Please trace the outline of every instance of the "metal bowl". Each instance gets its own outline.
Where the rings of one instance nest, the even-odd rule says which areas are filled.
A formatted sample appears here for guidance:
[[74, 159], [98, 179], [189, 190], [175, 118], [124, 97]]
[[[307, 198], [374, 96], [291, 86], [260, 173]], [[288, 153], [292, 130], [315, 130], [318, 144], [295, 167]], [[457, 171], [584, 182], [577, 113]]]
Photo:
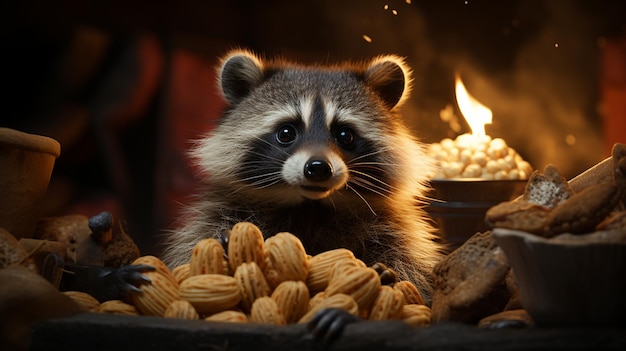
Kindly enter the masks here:
[[451, 180], [443, 179], [430, 180], [431, 190], [427, 196], [429, 204], [425, 209], [438, 226], [439, 235], [443, 242], [449, 244], [451, 249], [458, 247], [477, 232], [483, 232], [489, 229], [486, 225], [484, 219], [486, 211], [499, 203], [511, 200], [523, 194], [527, 180], [489, 180], [468, 178]]

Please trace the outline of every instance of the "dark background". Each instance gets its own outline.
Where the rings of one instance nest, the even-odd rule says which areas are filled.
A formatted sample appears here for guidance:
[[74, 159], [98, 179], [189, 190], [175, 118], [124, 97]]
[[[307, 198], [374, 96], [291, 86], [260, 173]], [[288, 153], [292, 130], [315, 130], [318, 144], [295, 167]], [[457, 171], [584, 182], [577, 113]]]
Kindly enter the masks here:
[[404, 56], [414, 71], [412, 96], [404, 110], [407, 122], [422, 141], [433, 142], [469, 131], [464, 123], [458, 131], [440, 119], [439, 112], [450, 104], [454, 109], [453, 76], [458, 71], [471, 94], [494, 111], [494, 124], [487, 126], [487, 134], [503, 138], [537, 169], [554, 163], [568, 179], [608, 157], [612, 143], [626, 140], [623, 99], [626, 89], [626, 1], [547, 0], [543, 1], [416, 0], [230, 1], [7, 1], [0, 5], [3, 91], [0, 125], [56, 138], [63, 145], [51, 182], [44, 215], [80, 214], [93, 215], [106, 209], [129, 222], [130, 231], [144, 253], [157, 252], [158, 234], [174, 225], [179, 209], [196, 187], [194, 172], [183, 155], [190, 140], [209, 130], [225, 104], [216, 94], [214, 68], [217, 58], [232, 47], [247, 47], [267, 56], [279, 55], [305, 62], [331, 62], [366, 59], [386, 52]]

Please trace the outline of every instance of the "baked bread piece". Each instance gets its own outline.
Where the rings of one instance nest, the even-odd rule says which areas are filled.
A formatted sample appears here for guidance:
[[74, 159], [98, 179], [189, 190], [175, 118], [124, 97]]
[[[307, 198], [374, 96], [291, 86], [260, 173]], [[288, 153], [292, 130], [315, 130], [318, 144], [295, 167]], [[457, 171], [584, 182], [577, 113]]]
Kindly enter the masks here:
[[432, 305], [432, 322], [450, 320], [471, 323], [475, 323], [486, 316], [503, 311], [511, 296], [506, 284], [505, 279], [510, 269], [503, 252], [495, 243], [491, 237], [491, 231], [478, 233], [473, 236], [460, 247], [451, 253], [434, 268], [434, 293]]
[[549, 164], [544, 169], [543, 174], [536, 170], [531, 176], [526, 186], [525, 191], [520, 200], [543, 206], [550, 209], [557, 207], [562, 202], [566, 200], [574, 194], [567, 181], [559, 172], [556, 166]]
[[596, 226], [600, 223], [611, 213], [618, 203], [620, 199], [620, 192], [617, 186], [613, 183], [602, 183], [591, 186], [576, 194], [550, 212], [546, 222], [543, 235], [547, 237], [551, 237], [563, 233], [581, 234], [593, 232]]
[[539, 235], [542, 235], [547, 218], [550, 213], [550, 209], [544, 206], [523, 200], [513, 201], [504, 202], [492, 207], [486, 212], [485, 219], [486, 224], [491, 228], [505, 228], [523, 231]]

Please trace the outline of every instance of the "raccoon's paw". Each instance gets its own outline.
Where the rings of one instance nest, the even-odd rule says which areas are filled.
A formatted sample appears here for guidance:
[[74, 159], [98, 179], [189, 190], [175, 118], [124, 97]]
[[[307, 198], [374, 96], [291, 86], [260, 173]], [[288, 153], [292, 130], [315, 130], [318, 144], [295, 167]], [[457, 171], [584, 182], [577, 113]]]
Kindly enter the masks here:
[[111, 300], [121, 299], [129, 294], [137, 293], [141, 292], [139, 285], [146, 283], [150, 283], [150, 279], [143, 275], [144, 272], [155, 271], [154, 266], [142, 265], [129, 265], [116, 268], [98, 266], [74, 265], [65, 265], [66, 274], [62, 278], [66, 280], [63, 284], [65, 290], [75, 290], [88, 293], [101, 302]]
[[128, 265], [117, 268], [113, 268], [108, 271], [102, 272], [101, 278], [104, 284], [109, 283], [114, 289], [122, 294], [133, 293], [138, 293], [142, 291], [138, 288], [142, 284], [150, 282], [150, 279], [143, 275], [142, 273], [155, 271], [155, 268], [151, 266], [141, 264], [139, 265]]
[[349, 313], [348, 312], [338, 308], [325, 308], [316, 313], [312, 319], [307, 324], [307, 329], [313, 336], [317, 340], [322, 341], [325, 343], [329, 343], [339, 337], [343, 331], [346, 325], [362, 321], [362, 319]]
[[141, 292], [139, 286], [145, 283], [149, 283], [150, 279], [143, 275], [144, 272], [155, 271], [154, 267], [146, 265], [128, 265], [117, 268], [97, 267], [92, 267], [97, 273], [99, 279], [95, 281], [92, 289], [99, 292], [101, 301], [120, 299], [126, 295]]
[[373, 269], [379, 274], [380, 280], [382, 285], [388, 285], [393, 286], [398, 280], [398, 275], [395, 271], [388, 267], [382, 263], [378, 262], [371, 266], [372, 270]]

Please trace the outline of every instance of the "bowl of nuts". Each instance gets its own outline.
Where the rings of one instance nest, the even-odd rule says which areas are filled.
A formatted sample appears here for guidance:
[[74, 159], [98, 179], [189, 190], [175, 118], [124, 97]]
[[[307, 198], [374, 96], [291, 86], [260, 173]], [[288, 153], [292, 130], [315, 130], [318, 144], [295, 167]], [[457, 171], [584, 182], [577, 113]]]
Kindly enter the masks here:
[[502, 139], [482, 135], [462, 134], [454, 140], [447, 138], [438, 143], [429, 144], [428, 155], [435, 160], [438, 169], [430, 181], [431, 190], [428, 195], [428, 205], [425, 209], [438, 225], [440, 237], [453, 248], [457, 247], [477, 232], [482, 232], [488, 229], [484, 220], [485, 213], [491, 207], [499, 203], [513, 199], [523, 193], [529, 176], [533, 171], [532, 167], [512, 148]]

